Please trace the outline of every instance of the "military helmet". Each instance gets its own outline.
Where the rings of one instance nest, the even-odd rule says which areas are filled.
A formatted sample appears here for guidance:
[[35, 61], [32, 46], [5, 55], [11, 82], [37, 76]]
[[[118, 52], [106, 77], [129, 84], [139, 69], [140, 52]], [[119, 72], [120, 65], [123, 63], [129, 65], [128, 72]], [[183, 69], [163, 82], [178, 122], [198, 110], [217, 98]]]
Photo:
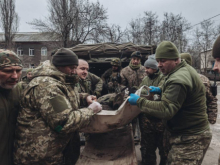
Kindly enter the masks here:
[[114, 66], [121, 66], [121, 62], [119, 58], [116, 58], [112, 59], [112, 60], [110, 64]]

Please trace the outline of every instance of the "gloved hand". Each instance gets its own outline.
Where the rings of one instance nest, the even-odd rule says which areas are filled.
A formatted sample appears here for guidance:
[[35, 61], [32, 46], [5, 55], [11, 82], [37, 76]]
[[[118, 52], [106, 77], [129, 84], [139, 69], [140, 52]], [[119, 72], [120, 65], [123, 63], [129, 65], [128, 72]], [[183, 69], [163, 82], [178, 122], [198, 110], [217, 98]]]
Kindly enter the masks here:
[[130, 99], [129, 97], [128, 102], [132, 105], [137, 105], [137, 101], [139, 97], [140, 98], [141, 97], [135, 94], [131, 93], [130, 95]]
[[101, 111], [102, 109], [102, 105], [99, 103], [95, 101], [92, 101], [94, 102], [87, 107], [91, 109], [92, 109], [93, 113], [95, 113], [95, 114]]
[[161, 89], [158, 87], [152, 86], [148, 87], [151, 88], [150, 92], [153, 93], [157, 94], [161, 94]]

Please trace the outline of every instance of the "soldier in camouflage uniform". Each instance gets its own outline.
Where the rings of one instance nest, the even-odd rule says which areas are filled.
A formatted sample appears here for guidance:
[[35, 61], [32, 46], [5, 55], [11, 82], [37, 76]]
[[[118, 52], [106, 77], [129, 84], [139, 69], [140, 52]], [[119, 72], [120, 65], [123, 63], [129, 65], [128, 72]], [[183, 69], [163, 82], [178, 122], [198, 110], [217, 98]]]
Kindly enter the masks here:
[[148, 100], [135, 94], [131, 94], [128, 102], [132, 105], [137, 105], [143, 113], [162, 119], [167, 120], [166, 125], [171, 134], [170, 141], [171, 148], [168, 155], [167, 164], [170, 165], [181, 165], [190, 164], [201, 165], [206, 152], [211, 141], [212, 136], [206, 112], [206, 103], [205, 88], [196, 70], [186, 63], [185, 60], [181, 61], [179, 53], [175, 45], [169, 41], [163, 41], [158, 46], [156, 50], [156, 58], [160, 71], [166, 76], [163, 85], [160, 87], [151, 86], [150, 92], [155, 93], [161, 93], [161, 101], [154, 101]]
[[0, 142], [1, 140], [0, 147], [0, 165], [13, 165], [13, 152], [14, 134], [17, 115], [17, 114], [19, 110], [19, 101], [20, 97], [21, 89], [17, 88], [16, 85], [17, 84], [22, 72], [22, 65], [21, 61], [17, 55], [13, 52], [9, 50], [1, 49], [0, 50]]
[[31, 68], [26, 71], [27, 72], [26, 76], [22, 77], [22, 79], [17, 85], [21, 87], [19, 88], [25, 89], [27, 85], [28, 85], [32, 78], [32, 73], [33, 69]]
[[129, 64], [130, 65], [126, 67], [121, 70], [121, 84], [129, 88], [130, 89], [134, 86], [138, 87], [142, 81], [145, 76], [146, 76], [145, 67], [141, 65], [141, 59], [142, 55], [137, 51], [136, 51], [131, 54], [131, 60]]
[[[131, 91], [133, 86], [137, 87], [139, 86], [145, 76], [147, 75], [145, 71], [145, 67], [141, 65], [141, 58], [142, 56], [140, 52], [138, 51], [136, 51], [131, 54], [131, 60], [129, 64], [130, 65], [126, 67], [121, 70], [121, 84], [129, 88], [129, 91]], [[133, 118], [132, 124], [134, 136], [135, 136], [135, 132], [137, 121], [136, 117], [134, 120]]]
[[[202, 81], [205, 86], [206, 90], [206, 99], [207, 109], [208, 119], [211, 124], [215, 124], [216, 122], [218, 109], [217, 106], [217, 99], [216, 97], [212, 95], [211, 88], [211, 84], [208, 78], [205, 76], [201, 74], [199, 74], [200, 77]], [[182, 60], [183, 58], [188, 64], [192, 66], [192, 58], [190, 54], [188, 53], [181, 53], [180, 55]]]
[[[163, 145], [163, 136], [165, 128], [165, 127], [161, 119], [156, 118], [152, 116], [150, 116], [142, 112], [139, 116], [139, 121], [141, 133], [141, 146], [142, 164], [145, 165], [156, 165], [156, 153], [155, 153], [158, 146], [160, 157], [160, 165], [165, 165], [167, 159], [168, 151], [165, 151], [165, 149]], [[164, 76], [163, 75], [159, 70], [157, 66], [158, 64], [155, 59], [155, 55], [150, 55], [144, 64], [144, 65], [146, 69], [147, 76], [145, 77], [140, 85], [140, 87], [144, 85], [149, 86], [147, 87], [154, 86], [160, 86], [162, 85]]]
[[119, 58], [113, 58], [111, 62], [112, 68], [111, 68], [104, 72], [102, 76], [101, 77], [105, 86], [107, 86], [108, 93], [115, 93], [113, 92], [119, 93], [120, 91], [121, 76], [120, 75], [121, 67], [121, 63]]
[[101, 78], [92, 73], [88, 72], [89, 68], [89, 66], [87, 62], [85, 60], [79, 59], [79, 64], [77, 68], [77, 73], [79, 77], [79, 84], [78, 82], [77, 86], [79, 93], [86, 93], [90, 94], [95, 95], [98, 97], [102, 96], [101, 95], [102, 90], [103, 86], [103, 82]]
[[74, 147], [79, 146], [79, 134], [76, 132], [81, 128], [86, 127], [90, 122], [91, 117], [101, 110], [101, 106], [98, 102], [93, 102], [93, 97], [81, 94], [81, 98], [86, 98], [89, 104], [91, 103], [88, 108], [79, 109], [80, 97], [78, 94], [77, 88], [73, 89], [72, 87], [78, 82], [78, 77], [76, 73], [76, 69], [78, 64], [78, 57], [71, 51], [62, 47], [53, 55], [52, 62], [48, 61], [44, 62], [33, 71], [33, 79], [24, 90], [23, 96], [21, 100], [21, 104], [22, 108], [17, 119], [17, 123], [14, 156], [14, 164], [31, 165], [43, 165], [48, 164], [52, 165], [75, 164], [76, 161], [79, 155], [79, 147], [77, 151]]

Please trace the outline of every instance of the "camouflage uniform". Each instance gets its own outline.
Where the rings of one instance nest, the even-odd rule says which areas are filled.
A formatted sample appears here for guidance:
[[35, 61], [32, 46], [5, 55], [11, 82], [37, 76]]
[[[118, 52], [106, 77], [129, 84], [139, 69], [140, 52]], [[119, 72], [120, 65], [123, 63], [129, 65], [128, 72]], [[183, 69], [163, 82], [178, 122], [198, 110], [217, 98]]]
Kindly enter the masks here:
[[[1, 140], [0, 147], [0, 165], [13, 165], [13, 154], [14, 134], [15, 128], [17, 115], [19, 110], [19, 102], [21, 91], [21, 89], [16, 87], [16, 86], [12, 89], [5, 89], [0, 86], [0, 142]], [[5, 67], [18, 66], [22, 67], [21, 61], [15, 53], [11, 51], [7, 50], [0, 49], [0, 69], [4, 68]]]
[[210, 90], [211, 85], [209, 79], [205, 76], [201, 74], [199, 74], [200, 77], [202, 81], [205, 86], [206, 90], [206, 101], [207, 109], [208, 119], [211, 124], [215, 124], [216, 122], [218, 109], [217, 106], [217, 98], [214, 96], [213, 96], [211, 91]]
[[24, 90], [26, 88], [30, 81], [27, 77], [28, 76], [24, 76], [23, 78], [22, 76], [22, 80], [16, 85], [20, 86], [20, 88]]
[[167, 120], [167, 127], [171, 133], [171, 141], [170, 139], [171, 149], [168, 155], [168, 165], [193, 164], [200, 164], [208, 148], [211, 141], [212, 135], [210, 130], [206, 112], [206, 107], [205, 88], [200, 78], [195, 70], [191, 66], [187, 65], [185, 61], [181, 61], [166, 77], [162, 86], [162, 94], [161, 101], [150, 101], [143, 98], [138, 98], [137, 105], [141, 110], [143, 112], [158, 118], [165, 119]]
[[75, 163], [78, 155], [74, 155], [74, 145], [79, 145], [79, 135], [76, 131], [83, 127], [87, 126], [90, 122], [90, 118], [95, 114], [87, 108], [79, 109], [80, 98], [77, 91], [77, 88], [73, 89], [72, 84], [77, 82], [77, 76], [69, 76], [57, 70], [57, 68], [48, 61], [45, 61], [44, 63], [33, 71], [33, 78], [24, 91], [21, 103], [22, 108], [17, 119], [16, 137], [15, 141], [14, 162], [15, 164], [32, 165], [48, 164], [52, 165], [71, 164]]
[[[152, 116], [150, 116], [142, 112], [139, 116], [139, 121], [141, 133], [141, 148], [142, 160], [142, 164], [147, 165], [156, 165], [156, 154], [155, 152], [158, 146], [160, 157], [160, 165], [165, 165], [166, 163], [168, 152], [167, 145], [165, 148], [163, 145], [164, 134], [165, 126], [161, 119], [156, 118]], [[162, 85], [164, 76], [159, 70], [158, 71], [149, 77], [150, 76], [145, 77], [140, 85], [140, 87], [144, 85], [149, 86], [158, 86]]]
[[102, 96], [101, 95], [101, 92], [103, 87], [103, 83], [102, 79], [94, 74], [90, 73], [88, 73], [88, 75], [85, 80], [81, 79], [80, 78], [79, 83], [77, 83], [78, 92], [81, 93], [86, 93], [90, 94], [95, 95], [98, 97]]
[[126, 67], [121, 70], [121, 84], [128, 87], [129, 88], [134, 87], [132, 86], [136, 86], [138, 87], [142, 81], [143, 79], [147, 74], [145, 72], [145, 67], [141, 65], [139, 69], [135, 70], [131, 69], [131, 67], [129, 66]]
[[107, 83], [112, 82], [112, 86], [110, 86], [112, 87], [108, 86], [108, 93], [112, 93], [116, 92], [116, 93], [120, 92], [120, 86], [121, 80], [120, 71], [116, 71], [116, 72], [111, 69], [113, 68], [111, 68], [107, 70], [101, 77], [103, 81], [104, 84], [109, 84]]
[[114, 66], [118, 67], [117, 71], [113, 71], [113, 69], [111, 68], [104, 72], [102, 76], [101, 77], [103, 81], [103, 82], [107, 87], [108, 93], [115, 93], [113, 92], [119, 93], [121, 91], [120, 88], [121, 78], [120, 74], [121, 68], [121, 63], [119, 58], [114, 58], [113, 60], [112, 58], [111, 65]]

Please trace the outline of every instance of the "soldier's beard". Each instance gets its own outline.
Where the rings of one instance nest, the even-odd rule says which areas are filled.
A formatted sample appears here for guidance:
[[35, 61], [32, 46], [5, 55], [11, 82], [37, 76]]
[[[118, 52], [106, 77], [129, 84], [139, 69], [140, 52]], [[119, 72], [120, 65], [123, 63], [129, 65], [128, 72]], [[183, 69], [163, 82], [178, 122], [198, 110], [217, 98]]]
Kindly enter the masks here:
[[4, 89], [13, 89], [14, 88], [16, 84], [12, 85], [7, 84], [3, 82], [0, 80], [0, 87]]

